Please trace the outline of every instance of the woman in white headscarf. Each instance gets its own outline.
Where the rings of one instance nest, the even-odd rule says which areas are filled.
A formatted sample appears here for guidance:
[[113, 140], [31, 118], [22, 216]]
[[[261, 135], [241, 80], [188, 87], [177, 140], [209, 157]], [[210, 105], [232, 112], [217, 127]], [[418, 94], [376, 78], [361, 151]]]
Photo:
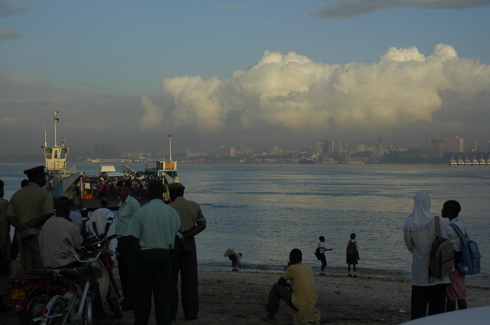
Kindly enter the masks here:
[[[420, 191], [415, 194], [414, 201], [413, 212], [407, 217], [403, 228], [405, 243], [408, 249], [412, 253], [411, 280], [412, 285], [411, 304], [411, 318], [414, 319], [427, 316], [427, 306], [429, 306], [429, 315], [431, 315], [445, 312], [446, 290], [447, 285], [450, 281], [448, 276], [439, 279], [429, 276], [429, 264], [431, 245], [435, 238], [435, 218], [430, 212], [430, 198], [427, 192]], [[445, 229], [441, 222], [442, 218], [438, 218], [440, 225], [440, 236], [446, 237]]]

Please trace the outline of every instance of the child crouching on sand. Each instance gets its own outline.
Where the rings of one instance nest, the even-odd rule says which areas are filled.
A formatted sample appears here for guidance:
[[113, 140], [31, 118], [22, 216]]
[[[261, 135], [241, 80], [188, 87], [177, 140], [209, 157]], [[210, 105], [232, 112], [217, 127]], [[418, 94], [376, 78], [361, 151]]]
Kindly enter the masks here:
[[233, 250], [229, 249], [225, 252], [224, 257], [228, 257], [231, 260], [232, 264], [232, 271], [237, 272], [238, 272], [238, 269], [236, 268], [241, 268], [241, 263], [242, 253], [235, 253]]

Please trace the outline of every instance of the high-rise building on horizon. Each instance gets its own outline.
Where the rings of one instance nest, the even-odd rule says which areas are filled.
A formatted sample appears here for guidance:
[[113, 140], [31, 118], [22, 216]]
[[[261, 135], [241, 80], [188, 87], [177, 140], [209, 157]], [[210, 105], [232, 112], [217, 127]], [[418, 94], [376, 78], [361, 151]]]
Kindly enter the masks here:
[[460, 136], [456, 136], [449, 138], [445, 138], [445, 151], [454, 152], [464, 152], [464, 139], [459, 137]]
[[93, 157], [96, 158], [117, 158], [119, 154], [117, 145], [116, 143], [112, 144], [101, 144], [99, 141], [98, 143], [94, 145]]
[[343, 150], [342, 145], [342, 140], [336, 140], [330, 139], [326, 141], [327, 145], [327, 153], [330, 154], [335, 153], [342, 154]]

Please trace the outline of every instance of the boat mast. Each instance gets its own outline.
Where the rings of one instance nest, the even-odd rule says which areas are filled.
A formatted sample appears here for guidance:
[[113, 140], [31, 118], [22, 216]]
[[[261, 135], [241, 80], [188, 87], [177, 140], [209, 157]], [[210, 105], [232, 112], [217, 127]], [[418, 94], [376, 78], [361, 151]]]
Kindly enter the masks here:
[[47, 147], [47, 134], [46, 127], [46, 123], [44, 123], [44, 147]]
[[171, 135], [169, 135], [169, 156], [171, 162], [172, 160], [172, 146], [171, 139]]
[[54, 112], [52, 118], [54, 121], [54, 147], [57, 147], [57, 127], [56, 125], [59, 120], [60, 119], [55, 116], [59, 113], [58, 111]]

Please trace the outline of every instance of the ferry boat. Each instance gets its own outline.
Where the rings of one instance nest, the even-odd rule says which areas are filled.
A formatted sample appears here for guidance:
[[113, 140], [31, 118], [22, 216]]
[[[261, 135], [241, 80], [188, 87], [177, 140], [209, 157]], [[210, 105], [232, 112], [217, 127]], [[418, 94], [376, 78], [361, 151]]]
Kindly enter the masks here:
[[[43, 148], [45, 160], [45, 165], [48, 175], [48, 180], [46, 188], [52, 195], [55, 200], [63, 196], [70, 198], [75, 206], [79, 205], [91, 210], [98, 208], [100, 204], [100, 199], [89, 194], [85, 195], [85, 183], [92, 177], [88, 177], [82, 172], [77, 172], [77, 165], [67, 169], [67, 159], [70, 148], [65, 145], [65, 138], [60, 139], [61, 145], [58, 145], [57, 136], [58, 110], [52, 116], [54, 127], [54, 144], [50, 146], [47, 142], [46, 129], [44, 143], [41, 147]], [[156, 168], [143, 171], [137, 171], [127, 166], [122, 166], [124, 173], [117, 173], [113, 165], [101, 165], [98, 174], [96, 178], [109, 180], [113, 183], [122, 178], [129, 179], [141, 179], [145, 178], [154, 179], [160, 179], [166, 184], [174, 183], [179, 181], [177, 170], [177, 161], [172, 161], [171, 150], [171, 137], [169, 134], [170, 148], [170, 160], [163, 159], [156, 162]], [[109, 199], [109, 209], [118, 209], [119, 199], [115, 197]], [[139, 203], [145, 203], [147, 199], [141, 198]]]
[[457, 162], [457, 165], [465, 165], [465, 161], [460, 157], [462, 156], [460, 156]]
[[[165, 184], [174, 182], [178, 184], [179, 178], [177, 170], [177, 161], [172, 161], [172, 148], [171, 135], [169, 135], [169, 159], [167, 160], [163, 158], [162, 160], [157, 160], [156, 163], [155, 168], [145, 169], [145, 173], [153, 174], [159, 178], [163, 178]], [[123, 166], [126, 167], [128, 166]]]
[[303, 157], [298, 160], [298, 162], [301, 164], [314, 164], [315, 162], [315, 160], [311, 158], [305, 157]]
[[483, 158], [482, 155], [479, 161], [479, 164], [481, 165], [485, 165], [488, 163]]
[[481, 156], [478, 160], [475, 155], [471, 160], [466, 157], [465, 157], [464, 161], [460, 156], [458, 160], [453, 159], [453, 158], [449, 160], [449, 165], [453, 166], [456, 165], [462, 165], [479, 166], [483, 166], [490, 165], [490, 156], [488, 160], [486, 160]]
[[[136, 188], [153, 179], [157, 179], [162, 181], [166, 185], [179, 182], [179, 177], [177, 171], [177, 161], [172, 161], [171, 144], [171, 135], [169, 135], [170, 153], [170, 160], [163, 159], [156, 161], [156, 168], [146, 168], [140, 171], [126, 165], [122, 165], [122, 172], [117, 172], [114, 165], [101, 165], [98, 173], [96, 177], [96, 186], [108, 184], [114, 186], [119, 180], [123, 179], [132, 181]], [[87, 193], [89, 195], [82, 195], [82, 205], [90, 211], [100, 207], [100, 198]], [[108, 208], [114, 210], [118, 210], [119, 198], [114, 195], [110, 195]], [[82, 177], [83, 189], [87, 183], [91, 183], [89, 189], [94, 185], [93, 181], [94, 177]], [[134, 196], [142, 204], [147, 203], [147, 199], [144, 195]], [[168, 191], [163, 195], [166, 202], [171, 200]]]
[[57, 123], [59, 122], [59, 118], [57, 117], [58, 111], [53, 113], [52, 118], [54, 126], [54, 143], [51, 147], [47, 142], [46, 129], [45, 130], [45, 138], [44, 143], [41, 147], [43, 148], [45, 160], [45, 165], [48, 175], [48, 181], [46, 187], [53, 197], [55, 199], [66, 196], [72, 199], [76, 197], [77, 191], [82, 173], [77, 172], [77, 166], [74, 166], [67, 170], [67, 159], [70, 148], [65, 146], [65, 139], [61, 137], [61, 145], [58, 145], [57, 140]]

